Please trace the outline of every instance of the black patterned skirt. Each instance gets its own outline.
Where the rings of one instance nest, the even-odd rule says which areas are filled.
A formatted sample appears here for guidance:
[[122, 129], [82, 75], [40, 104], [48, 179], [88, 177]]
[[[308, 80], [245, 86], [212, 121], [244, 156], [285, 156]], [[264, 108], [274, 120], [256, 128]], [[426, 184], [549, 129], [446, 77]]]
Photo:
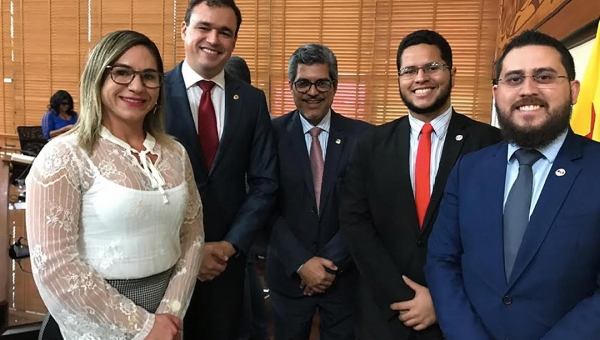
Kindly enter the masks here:
[[[143, 308], [153, 314], [159, 306], [169, 284], [173, 268], [167, 271], [144, 278], [136, 279], [126, 279], [104, 280], [117, 290], [121, 294], [131, 300], [137, 305]], [[38, 340], [62, 340], [59, 326], [48, 312], [41, 327]]]

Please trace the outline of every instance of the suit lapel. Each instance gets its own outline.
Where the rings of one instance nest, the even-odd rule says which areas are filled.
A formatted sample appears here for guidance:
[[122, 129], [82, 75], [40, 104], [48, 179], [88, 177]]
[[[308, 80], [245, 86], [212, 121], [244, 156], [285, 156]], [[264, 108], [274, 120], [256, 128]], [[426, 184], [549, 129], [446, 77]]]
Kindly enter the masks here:
[[507, 153], [507, 144], [503, 143], [496, 146], [496, 151], [490, 159], [483, 160], [481, 169], [482, 179], [476, 183], [479, 186], [476, 206], [471, 207], [476, 213], [478, 225], [475, 227], [480, 229], [480, 235], [478, 249], [482, 249], [486, 254], [479, 259], [485, 263], [484, 267], [493, 269], [491, 273], [482, 278], [490, 287], [496, 287], [500, 291], [506, 287], [506, 278], [504, 268], [503, 225], [503, 206], [507, 161], [506, 157]]
[[423, 224], [422, 232], [431, 227], [433, 223], [432, 218], [442, 198], [445, 187], [446, 181], [457, 160], [460, 155], [465, 140], [467, 136], [466, 127], [466, 123], [464, 119], [453, 111], [445, 139], [441, 157], [432, 193]]
[[[539, 198], [532, 214], [521, 244], [509, 282], [509, 286], [512, 286], [536, 254], [540, 247], [570, 190], [582, 167], [571, 161], [581, 157], [581, 150], [573, 137], [573, 133], [570, 131], [554, 162], [546, 180]], [[565, 170], [565, 176], [558, 176], [555, 174], [558, 169]]]
[[168, 73], [166, 80], [167, 92], [167, 96], [171, 97], [167, 104], [170, 112], [169, 125], [172, 132], [184, 145], [188, 145], [187, 151], [189, 155], [191, 163], [193, 164], [197, 182], [204, 183], [208, 176], [208, 172], [192, 113], [190, 107], [186, 89], [181, 70], [181, 62], [175, 69]]
[[313, 180], [309, 157], [306, 143], [299, 112], [296, 110], [290, 122], [287, 127], [288, 134], [287, 135], [287, 142], [290, 143], [295, 151], [293, 154], [297, 156], [296, 160], [310, 194], [311, 194], [311, 197], [315, 197], [315, 194]]
[[393, 164], [392, 169], [397, 169], [398, 171], [390, 181], [390, 187], [399, 191], [400, 198], [399, 202], [405, 202], [406, 206], [399, 206], [395, 211], [403, 215], [398, 217], [404, 221], [415, 233], [417, 237], [421, 230], [418, 223], [418, 219], [412, 186], [410, 176], [410, 126], [408, 117], [406, 116], [398, 122], [398, 127], [394, 137], [395, 150], [397, 150], [397, 156], [390, 158], [389, 162]]
[[239, 80], [230, 77], [228, 73], [225, 73], [225, 107], [223, 132], [219, 142], [219, 145], [210, 172], [211, 174], [221, 159], [226, 153], [227, 148], [231, 143], [234, 137], [236, 129], [235, 124], [239, 121], [238, 117], [242, 114], [242, 110], [244, 98], [239, 92]]
[[338, 169], [340, 158], [347, 142], [342, 123], [343, 122], [340, 116], [332, 110], [331, 115], [331, 122], [324, 166], [323, 180], [321, 190], [321, 194], [319, 211], [323, 211], [328, 196], [335, 185], [337, 178]]

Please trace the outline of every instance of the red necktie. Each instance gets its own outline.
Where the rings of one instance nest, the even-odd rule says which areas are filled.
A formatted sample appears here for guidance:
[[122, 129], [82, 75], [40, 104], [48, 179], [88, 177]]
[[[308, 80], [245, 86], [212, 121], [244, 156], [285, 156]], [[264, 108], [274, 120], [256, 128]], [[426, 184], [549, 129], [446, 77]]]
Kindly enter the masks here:
[[313, 182], [315, 194], [317, 209], [318, 211], [320, 204], [320, 198], [323, 175], [324, 163], [322, 150], [320, 142], [318, 137], [322, 130], [321, 128], [315, 127], [309, 130], [312, 139], [309, 156], [310, 160], [311, 169], [313, 177]]
[[430, 174], [431, 152], [431, 135], [433, 128], [431, 124], [427, 123], [422, 127], [421, 134], [418, 145], [415, 169], [415, 201], [417, 212], [419, 225], [422, 229], [425, 216], [430, 199]]
[[203, 80], [198, 82], [199, 87], [203, 90], [198, 111], [198, 129], [199, 139], [208, 169], [211, 168], [218, 148], [219, 142], [217, 127], [215, 110], [211, 98], [211, 90], [216, 84], [212, 81]]

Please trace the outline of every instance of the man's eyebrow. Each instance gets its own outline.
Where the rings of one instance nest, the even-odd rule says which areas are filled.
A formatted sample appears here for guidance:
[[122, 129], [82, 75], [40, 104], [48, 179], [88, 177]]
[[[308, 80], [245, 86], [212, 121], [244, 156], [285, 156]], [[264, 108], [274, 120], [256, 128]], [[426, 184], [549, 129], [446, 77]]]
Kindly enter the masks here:
[[525, 73], [523, 70], [509, 70], [504, 73], [505, 77], [507, 75], [511, 75], [516, 74], [521, 75]]
[[550, 67], [542, 67], [540, 68], [536, 68], [534, 69], [534, 73], [547, 72], [559, 73], [554, 68]]
[[197, 21], [195, 24], [196, 28], [198, 26], [205, 26], [211, 28], [216, 29], [219, 31], [226, 31], [232, 33], [233, 33], [233, 30], [230, 28], [226, 26], [216, 27], [212, 24], [210, 22], [202, 21]]

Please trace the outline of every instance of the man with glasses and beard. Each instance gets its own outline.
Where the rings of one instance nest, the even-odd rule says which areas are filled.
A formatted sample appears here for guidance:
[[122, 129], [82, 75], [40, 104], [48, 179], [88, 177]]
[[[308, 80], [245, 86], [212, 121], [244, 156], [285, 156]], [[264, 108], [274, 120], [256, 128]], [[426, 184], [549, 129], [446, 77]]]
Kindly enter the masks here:
[[436, 316], [423, 271], [426, 255], [428, 239], [435, 221], [447, 177], [459, 157], [467, 153], [501, 141], [499, 130], [490, 126], [473, 120], [454, 111], [451, 104], [450, 94], [455, 81], [456, 69], [452, 62], [452, 51], [447, 41], [438, 32], [422, 30], [408, 34], [399, 45], [397, 56], [398, 82], [401, 98], [409, 110], [409, 115], [375, 128], [359, 139], [342, 185], [340, 216], [340, 228], [347, 238], [352, 255], [361, 275], [359, 294], [359, 320], [360, 339], [396, 340], [400, 339], [441, 340], [443, 336], [436, 322]]
[[368, 128], [369, 124], [342, 116], [331, 109], [338, 84], [337, 59], [331, 50], [325, 46], [317, 44], [307, 44], [300, 47], [291, 55], [288, 65], [288, 75], [291, 94], [297, 109], [274, 120], [273, 125], [278, 148], [280, 185], [277, 200], [275, 222], [271, 234], [267, 256], [266, 273], [267, 284], [271, 291], [270, 301], [275, 329], [275, 340], [308, 340], [314, 315], [318, 310], [320, 318], [320, 340], [354, 340], [356, 283], [358, 274], [340, 234], [338, 221], [339, 201], [338, 186], [358, 135]]
[[556, 39], [535, 31], [525, 31], [508, 43], [496, 64], [497, 84], [493, 88], [500, 125], [505, 142], [463, 157], [451, 173], [434, 230], [430, 238], [426, 274], [441, 328], [448, 340], [490, 339], [533, 340], [600, 339], [600, 195], [600, 144], [575, 134], [569, 128], [572, 105], [576, 103], [580, 84], [576, 81], [573, 59], [566, 47]]

